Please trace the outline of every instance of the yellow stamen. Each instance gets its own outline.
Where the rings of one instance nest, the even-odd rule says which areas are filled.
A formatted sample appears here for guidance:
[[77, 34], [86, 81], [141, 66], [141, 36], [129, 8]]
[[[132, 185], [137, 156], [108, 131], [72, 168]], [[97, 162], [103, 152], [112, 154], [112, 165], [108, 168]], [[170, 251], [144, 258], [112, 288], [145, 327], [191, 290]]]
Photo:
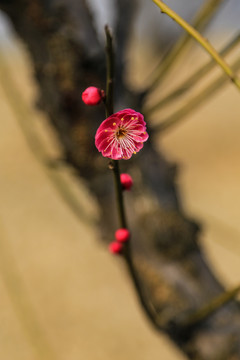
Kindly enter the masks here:
[[106, 130], [105, 128], [105, 132], [108, 132], [107, 128]]
[[116, 122], [115, 123], [114, 121], [113, 126], [116, 126]]
[[134, 120], [134, 117], [131, 117], [131, 120]]
[[132, 152], [135, 154], [136, 154], [136, 152]]
[[121, 118], [121, 121], [124, 121], [124, 118]]
[[119, 127], [121, 128], [118, 128], [116, 132], [115, 133], [115, 134], [118, 139], [121, 138], [125, 137], [127, 134], [127, 130], [123, 128]]

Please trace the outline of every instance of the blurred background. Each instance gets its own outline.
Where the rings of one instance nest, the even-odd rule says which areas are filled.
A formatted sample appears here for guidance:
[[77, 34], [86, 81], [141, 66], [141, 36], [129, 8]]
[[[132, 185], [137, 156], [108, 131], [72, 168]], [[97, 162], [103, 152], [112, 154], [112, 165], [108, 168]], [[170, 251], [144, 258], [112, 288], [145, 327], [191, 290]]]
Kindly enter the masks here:
[[[0, 13], [0, 111], [1, 117], [0, 150], [1, 165], [0, 192], [0, 358], [5, 360], [66, 359], [70, 360], [83, 359], [95, 360], [110, 359], [154, 359], [160, 356], [165, 360], [184, 359], [183, 355], [164, 337], [156, 333], [148, 323], [138, 304], [129, 279], [120, 259], [110, 256], [105, 245], [98, 242], [98, 232], [95, 224], [98, 217], [98, 208], [83, 182], [78, 183], [72, 170], [64, 166], [48, 168], [42, 165], [42, 148], [50, 159], [58, 156], [60, 147], [53, 131], [42, 114], [34, 105], [38, 90], [32, 77], [32, 66], [26, 48], [17, 37], [5, 15]], [[207, 258], [227, 288], [239, 284], [240, 262], [240, 163], [240, 99], [238, 91], [230, 83], [185, 118], [181, 123], [159, 137], [159, 147], [169, 161], [179, 165], [178, 183], [185, 212], [202, 224], [201, 241]], [[156, 48], [164, 49], [174, 42], [181, 32], [176, 24], [158, 12], [154, 4], [143, 1], [138, 13], [133, 37], [129, 41], [129, 80], [135, 87], [141, 87], [151, 70], [150, 64], [157, 64]], [[206, 33], [209, 39], [218, 50], [239, 32], [240, 4], [238, 0], [225, 1]], [[178, 82], [208, 58], [196, 45], [186, 56], [179, 60], [177, 68], [173, 69], [172, 78]], [[96, 15], [100, 39], [104, 23], [114, 21], [111, 11], [114, 4], [110, 1], [98, 2], [91, 0], [92, 10]], [[167, 3], [188, 20], [203, 1], [171, 0]], [[71, 189], [71, 193], [78, 204], [78, 216], [73, 213], [59, 191], [62, 187]], [[166, 114], [156, 113], [152, 121], [156, 121]], [[171, 88], [171, 82], [167, 82], [166, 89]]]

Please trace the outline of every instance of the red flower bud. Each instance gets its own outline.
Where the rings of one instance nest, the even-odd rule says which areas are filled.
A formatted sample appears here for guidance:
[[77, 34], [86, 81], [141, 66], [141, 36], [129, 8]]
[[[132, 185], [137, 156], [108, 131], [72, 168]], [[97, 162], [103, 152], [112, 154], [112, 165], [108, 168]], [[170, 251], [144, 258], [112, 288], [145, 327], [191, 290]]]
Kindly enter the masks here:
[[101, 102], [104, 95], [104, 91], [98, 88], [91, 86], [92, 87], [88, 87], [82, 94], [82, 98], [83, 102], [87, 105], [93, 106], [98, 104]]
[[127, 190], [127, 191], [131, 190], [132, 184], [133, 186], [133, 181], [131, 176], [130, 175], [126, 173], [122, 173], [120, 176], [120, 179], [123, 190]]
[[120, 229], [118, 229], [115, 233], [115, 238], [118, 242], [123, 243], [128, 241], [130, 237], [130, 233], [128, 229], [122, 228]]
[[123, 246], [122, 244], [116, 241], [112, 242], [109, 245], [109, 251], [114, 254], [120, 254], [122, 250]]

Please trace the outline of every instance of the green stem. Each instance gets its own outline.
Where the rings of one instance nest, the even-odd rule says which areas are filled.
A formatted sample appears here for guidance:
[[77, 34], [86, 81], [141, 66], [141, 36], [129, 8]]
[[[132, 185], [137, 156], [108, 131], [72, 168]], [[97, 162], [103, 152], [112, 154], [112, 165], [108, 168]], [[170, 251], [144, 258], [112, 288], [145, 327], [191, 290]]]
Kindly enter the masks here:
[[[222, 86], [226, 84], [227, 80], [226, 76], [220, 76], [220, 77], [209, 85], [208, 85], [198, 94], [194, 97], [188, 101], [188, 103], [166, 118], [159, 123], [154, 126], [152, 126], [154, 131], [162, 132], [176, 125], [188, 114], [192, 111], [196, 109], [200, 104], [209, 99], [211, 95], [217, 91], [219, 91]], [[236, 72], [240, 67], [240, 59], [237, 59], [232, 67]]]
[[[185, 33], [176, 43], [166, 56], [161, 62], [155, 70], [153, 76], [154, 80], [148, 90], [148, 91], [152, 91], [163, 79], [168, 73], [174, 63], [176, 63], [176, 60], [182, 53], [191, 39], [191, 35], [189, 33]], [[193, 22], [193, 27], [199, 31], [204, 29], [204, 28], [209, 22], [212, 18], [218, 9], [221, 4], [224, 0], [207, 0], [197, 14]]]
[[174, 20], [194, 38], [208, 53], [223, 70], [225, 73], [236, 86], [240, 91], [240, 82], [239, 78], [235, 75], [233, 71], [219, 54], [208, 41], [207, 39], [206, 39], [195, 29], [176, 13], [160, 0], [152, 0], [161, 10], [162, 13], [165, 13]]
[[[155, 104], [144, 110], [144, 114], [148, 116], [160, 108], [167, 105], [168, 104], [172, 101], [181, 96], [191, 89], [198, 81], [208, 74], [208, 73], [214, 66], [216, 64], [215, 61], [211, 60], [211, 61], [204, 65], [179, 86], [179, 87], [166, 96], [161, 99]], [[221, 56], [224, 56], [230, 53], [238, 44], [240, 40], [240, 34], [237, 35], [237, 36], [232, 39], [220, 53]]]

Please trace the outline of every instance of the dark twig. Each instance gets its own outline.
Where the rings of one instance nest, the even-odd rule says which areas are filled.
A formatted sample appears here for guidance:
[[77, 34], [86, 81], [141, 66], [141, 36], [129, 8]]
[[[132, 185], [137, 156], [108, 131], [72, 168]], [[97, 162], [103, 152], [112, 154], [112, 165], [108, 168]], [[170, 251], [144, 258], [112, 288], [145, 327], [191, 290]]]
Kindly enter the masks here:
[[[123, 255], [126, 261], [127, 266], [135, 288], [138, 296], [139, 301], [151, 322], [155, 327], [159, 328], [156, 314], [155, 310], [149, 300], [142, 287], [136, 272], [133, 262], [130, 243], [126, 243], [123, 250]], [[109, 30], [108, 25], [105, 28], [107, 46], [106, 47], [107, 68], [106, 87], [106, 96], [105, 103], [106, 115], [109, 116], [113, 113], [113, 93], [114, 87], [113, 88], [114, 79], [113, 81], [114, 67], [114, 53], [112, 43], [112, 36]], [[113, 171], [115, 183], [117, 205], [120, 225], [123, 228], [127, 228], [127, 223], [124, 205], [123, 196], [123, 192], [120, 180], [119, 160], [113, 160], [110, 167]]]
[[[108, 27], [109, 26], [105, 26], [106, 42], [106, 59], [107, 63], [106, 86], [106, 93], [105, 106], [106, 116], [108, 117], [113, 114], [114, 108], [113, 104], [114, 92], [114, 58], [113, 43], [112, 36]], [[121, 227], [126, 228], [127, 226], [126, 218], [123, 199], [122, 189], [120, 179], [120, 174], [119, 165], [117, 160], [113, 160], [111, 167], [113, 171], [115, 183], [116, 195], [120, 225]]]
[[106, 84], [106, 94], [105, 105], [106, 117], [108, 117], [113, 114], [113, 108], [114, 88], [114, 54], [113, 49], [112, 36], [110, 32], [109, 28], [106, 24], [105, 28], [106, 40], [106, 61], [107, 65]]

